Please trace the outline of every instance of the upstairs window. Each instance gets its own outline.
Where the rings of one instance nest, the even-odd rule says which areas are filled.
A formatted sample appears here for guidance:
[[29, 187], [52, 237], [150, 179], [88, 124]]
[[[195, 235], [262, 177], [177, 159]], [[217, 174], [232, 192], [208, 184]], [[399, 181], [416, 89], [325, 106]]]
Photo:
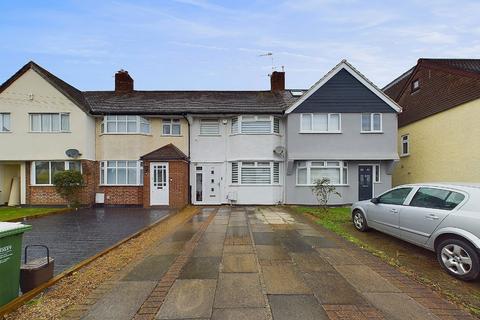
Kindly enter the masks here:
[[219, 135], [220, 133], [220, 127], [218, 119], [201, 119], [200, 126], [200, 135]]
[[32, 185], [52, 185], [56, 173], [61, 172], [67, 170], [73, 170], [81, 172], [81, 165], [80, 161], [36, 161], [32, 163], [31, 175]]
[[232, 119], [231, 128], [231, 133], [234, 134], [279, 134], [280, 128], [280, 119], [276, 117], [270, 116], [258, 115], [260, 116], [242, 116], [236, 117]]
[[382, 114], [380, 113], [363, 113], [361, 117], [361, 132], [366, 133], [371, 133], [382, 132]]
[[408, 156], [409, 154], [409, 136], [408, 134], [406, 135], [401, 136], [401, 156]]
[[337, 133], [341, 132], [341, 125], [340, 114], [336, 113], [322, 114], [305, 113], [301, 115], [300, 133]]
[[102, 133], [108, 133], [131, 134], [139, 133], [146, 134], [150, 134], [150, 123], [148, 119], [139, 116], [129, 115], [111, 115], [109, 116], [105, 116], [101, 126]]
[[232, 184], [238, 184], [249, 185], [256, 184], [265, 185], [280, 184], [280, 162], [264, 161], [243, 161], [241, 162], [232, 162], [231, 166], [232, 174], [231, 178]]
[[10, 113], [0, 113], [0, 132], [10, 132], [11, 128], [10, 121]]
[[69, 113], [30, 113], [30, 132], [70, 132], [69, 117]]
[[180, 119], [163, 119], [163, 122], [162, 135], [169, 136], [180, 136], [181, 134], [181, 128]]

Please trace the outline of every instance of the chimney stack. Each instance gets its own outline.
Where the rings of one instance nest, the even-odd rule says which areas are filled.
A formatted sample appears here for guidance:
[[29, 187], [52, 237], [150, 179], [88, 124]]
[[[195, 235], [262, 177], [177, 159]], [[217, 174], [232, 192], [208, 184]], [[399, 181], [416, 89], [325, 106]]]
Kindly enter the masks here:
[[273, 71], [270, 77], [271, 86], [271, 90], [272, 92], [281, 91], [285, 90], [285, 72], [282, 70], [281, 72], [277, 71]]
[[128, 94], [133, 92], [134, 86], [134, 82], [133, 80], [128, 73], [129, 72], [122, 69], [115, 74], [115, 93], [118, 94]]

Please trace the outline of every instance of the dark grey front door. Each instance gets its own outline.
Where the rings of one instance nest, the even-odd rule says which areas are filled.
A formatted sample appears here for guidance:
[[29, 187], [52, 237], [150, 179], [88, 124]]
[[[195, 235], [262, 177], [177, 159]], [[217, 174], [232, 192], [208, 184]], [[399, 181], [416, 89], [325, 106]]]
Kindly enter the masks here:
[[364, 166], [360, 165], [358, 170], [359, 178], [359, 201], [364, 200], [371, 199], [373, 196], [373, 181], [372, 166]]

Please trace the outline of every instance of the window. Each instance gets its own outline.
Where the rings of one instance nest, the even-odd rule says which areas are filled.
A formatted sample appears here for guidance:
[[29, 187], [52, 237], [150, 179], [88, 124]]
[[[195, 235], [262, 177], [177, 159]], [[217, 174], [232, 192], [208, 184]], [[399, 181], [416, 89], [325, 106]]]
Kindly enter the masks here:
[[341, 125], [340, 114], [336, 113], [324, 114], [306, 114], [301, 114], [300, 132], [305, 133], [337, 133], [341, 132]]
[[30, 132], [69, 132], [70, 128], [69, 123], [69, 113], [30, 113]]
[[409, 136], [408, 134], [406, 135], [401, 136], [401, 156], [408, 156], [409, 154]]
[[245, 161], [243, 162], [232, 162], [232, 184], [260, 184], [264, 185], [279, 184], [280, 182], [280, 162], [263, 161], [265, 162], [260, 161], [256, 162], [252, 161]]
[[375, 183], [379, 183], [381, 182], [380, 177], [381, 175], [380, 170], [380, 166], [378, 163], [377, 165], [373, 165], [373, 182]]
[[382, 114], [380, 113], [363, 113], [361, 117], [361, 132], [367, 133], [374, 132], [382, 132]]
[[150, 123], [148, 119], [139, 116], [131, 115], [112, 115], [108, 116], [105, 116], [101, 125], [101, 133], [113, 133], [124, 134], [137, 133], [150, 134]]
[[461, 203], [465, 197], [464, 195], [460, 193], [442, 189], [424, 187], [419, 189], [414, 196], [410, 202], [410, 206], [437, 209], [450, 210], [454, 209], [457, 205]]
[[10, 113], [0, 113], [0, 132], [10, 132], [11, 128], [10, 123]]
[[231, 130], [231, 134], [239, 134], [237, 133], [246, 134], [273, 134], [271, 133], [279, 134], [280, 130], [280, 118], [275, 117], [271, 116], [260, 116], [242, 116], [236, 117], [232, 119]]
[[297, 185], [314, 185], [316, 180], [324, 178], [328, 178], [330, 180], [330, 184], [337, 185], [348, 185], [348, 166], [347, 162], [341, 161], [300, 161], [297, 165]]
[[379, 202], [385, 204], [402, 205], [409, 194], [411, 192], [412, 188], [399, 188], [388, 192], [384, 194], [378, 198]]
[[31, 175], [32, 185], [52, 185], [55, 174], [62, 171], [68, 170], [72, 170], [81, 171], [81, 165], [80, 161], [36, 161], [32, 163]]
[[181, 134], [181, 128], [180, 119], [163, 119], [163, 124], [162, 135], [180, 136]]
[[420, 89], [420, 84], [418, 79], [414, 80], [411, 84], [411, 91], [412, 93]]
[[202, 119], [200, 123], [200, 135], [219, 135], [220, 133], [220, 128], [218, 119]]
[[143, 165], [142, 161], [132, 161], [121, 160], [117, 161], [100, 161], [100, 185], [143, 185]]

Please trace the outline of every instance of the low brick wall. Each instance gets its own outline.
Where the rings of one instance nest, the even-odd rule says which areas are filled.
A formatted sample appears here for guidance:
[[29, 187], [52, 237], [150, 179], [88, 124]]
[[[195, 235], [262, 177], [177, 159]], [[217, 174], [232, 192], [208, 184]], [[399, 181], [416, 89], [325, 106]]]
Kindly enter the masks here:
[[104, 205], [134, 205], [143, 206], [143, 186], [105, 186], [103, 187], [99, 187], [97, 191], [102, 192], [105, 194]]

